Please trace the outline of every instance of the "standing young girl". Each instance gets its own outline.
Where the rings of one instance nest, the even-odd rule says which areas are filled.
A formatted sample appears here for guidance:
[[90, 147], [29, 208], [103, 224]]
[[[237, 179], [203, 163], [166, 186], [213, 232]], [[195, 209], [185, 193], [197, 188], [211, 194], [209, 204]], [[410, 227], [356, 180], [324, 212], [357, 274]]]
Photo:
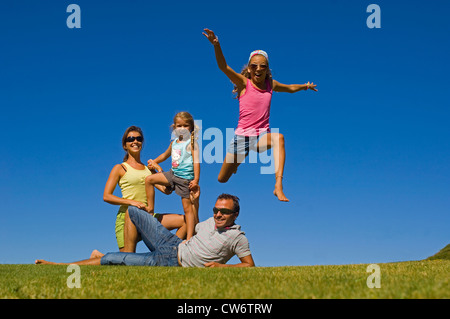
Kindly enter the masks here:
[[240, 164], [248, 154], [250, 149], [262, 152], [273, 148], [276, 184], [273, 193], [281, 201], [289, 201], [283, 191], [282, 181], [284, 171], [285, 157], [284, 136], [279, 133], [270, 133], [269, 122], [272, 91], [292, 93], [310, 89], [317, 92], [316, 86], [312, 83], [284, 85], [272, 79], [269, 67], [269, 59], [266, 51], [258, 50], [251, 52], [248, 62], [240, 74], [236, 72], [228, 65], [222, 52], [218, 38], [210, 29], [204, 29], [204, 34], [214, 47], [216, 59], [219, 69], [225, 73], [235, 86], [233, 92], [237, 93], [237, 97], [239, 101], [239, 119], [234, 138], [230, 145], [218, 177], [219, 182], [225, 183], [237, 169]]
[[[116, 218], [115, 230], [118, 247], [120, 251], [134, 252], [135, 247], [127, 247], [124, 239], [125, 215], [129, 206], [135, 206], [141, 209], [147, 209], [147, 200], [145, 186], [144, 182], [146, 177], [153, 173], [141, 162], [140, 157], [144, 141], [144, 136], [141, 128], [134, 126], [130, 126], [126, 130], [122, 138], [122, 146], [126, 153], [123, 162], [114, 166], [109, 176], [105, 186], [103, 197], [105, 202], [115, 205], [120, 205]], [[177, 235], [181, 237], [185, 236], [185, 230], [184, 219], [182, 215], [172, 214], [155, 214], [154, 217], [158, 219], [164, 226], [170, 230], [178, 228]], [[119, 185], [123, 197], [121, 198], [113, 194], [116, 186]], [[165, 192], [164, 186], [157, 186], [160, 191]]]
[[[159, 173], [147, 176], [145, 180], [146, 190], [148, 201], [148, 212], [152, 213], [154, 209], [154, 186], [160, 185], [165, 186], [169, 190], [174, 190], [181, 198], [186, 221], [187, 241], [193, 236], [196, 223], [198, 223], [198, 207], [196, 207], [198, 201], [192, 202], [190, 198], [190, 191], [197, 191], [200, 175], [200, 167], [198, 145], [195, 141], [195, 126], [193, 116], [187, 112], [180, 112], [175, 115], [172, 127], [175, 138], [170, 144], [166, 151], [153, 160], [148, 160], [148, 167], [151, 169], [156, 169]], [[172, 165], [170, 171], [164, 172], [158, 164], [172, 156]]]

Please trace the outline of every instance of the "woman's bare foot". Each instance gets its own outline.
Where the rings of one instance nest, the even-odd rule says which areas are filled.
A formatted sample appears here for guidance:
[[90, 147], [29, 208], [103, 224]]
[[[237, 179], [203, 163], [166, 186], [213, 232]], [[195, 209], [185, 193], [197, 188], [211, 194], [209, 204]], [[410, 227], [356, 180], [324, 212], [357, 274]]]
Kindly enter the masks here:
[[103, 254], [97, 250], [93, 250], [90, 256], [90, 259], [96, 258], [100, 258], [104, 256], [104, 254]]

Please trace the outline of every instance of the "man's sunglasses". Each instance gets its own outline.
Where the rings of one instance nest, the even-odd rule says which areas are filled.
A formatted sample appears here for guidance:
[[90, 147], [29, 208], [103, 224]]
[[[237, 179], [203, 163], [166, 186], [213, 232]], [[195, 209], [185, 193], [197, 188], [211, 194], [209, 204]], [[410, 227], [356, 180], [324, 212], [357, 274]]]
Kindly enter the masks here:
[[223, 208], [219, 208], [215, 207], [213, 209], [214, 214], [217, 214], [220, 210], [221, 214], [225, 214], [226, 215], [235, 213], [235, 211], [230, 209]]
[[136, 140], [139, 142], [143, 142], [143, 137], [141, 136], [130, 136], [126, 138], [126, 142], [134, 142]]
[[[256, 70], [258, 66], [257, 64], [250, 64], [250, 65], [249, 67], [254, 70]], [[266, 69], [267, 67], [268, 66], [264, 64], [260, 64], [262, 65], [259, 65], [261, 69]]]

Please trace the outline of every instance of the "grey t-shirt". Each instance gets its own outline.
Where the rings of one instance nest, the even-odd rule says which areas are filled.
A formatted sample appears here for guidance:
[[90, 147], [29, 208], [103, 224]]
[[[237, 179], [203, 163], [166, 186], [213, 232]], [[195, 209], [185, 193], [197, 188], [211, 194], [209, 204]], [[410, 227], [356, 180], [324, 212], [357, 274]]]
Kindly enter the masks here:
[[251, 254], [249, 247], [249, 243], [244, 232], [240, 230], [240, 226], [236, 224], [222, 229], [216, 229], [213, 216], [207, 220], [196, 225], [196, 234], [189, 241], [179, 244], [178, 249], [178, 255], [180, 263], [184, 267], [203, 267], [206, 262], [216, 262], [224, 264], [235, 255], [242, 258]]

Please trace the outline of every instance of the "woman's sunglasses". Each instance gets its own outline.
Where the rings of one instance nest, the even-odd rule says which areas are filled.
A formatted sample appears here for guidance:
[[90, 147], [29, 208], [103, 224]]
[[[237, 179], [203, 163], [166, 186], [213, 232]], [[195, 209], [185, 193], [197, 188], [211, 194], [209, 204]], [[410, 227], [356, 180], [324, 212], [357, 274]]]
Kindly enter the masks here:
[[[252, 70], [256, 70], [258, 66], [257, 64], [250, 64], [250, 66], [249, 66]], [[264, 64], [260, 64], [262, 65], [259, 65], [261, 69], [266, 69], [267, 67], [268, 66]]]
[[126, 138], [126, 142], [134, 142], [136, 140], [139, 142], [143, 142], [143, 137], [141, 136], [129, 136]]
[[220, 208], [214, 207], [213, 210], [214, 214], [217, 214], [220, 210], [221, 214], [226, 214], [226, 215], [235, 213], [236, 212], [230, 209], [222, 208]]

